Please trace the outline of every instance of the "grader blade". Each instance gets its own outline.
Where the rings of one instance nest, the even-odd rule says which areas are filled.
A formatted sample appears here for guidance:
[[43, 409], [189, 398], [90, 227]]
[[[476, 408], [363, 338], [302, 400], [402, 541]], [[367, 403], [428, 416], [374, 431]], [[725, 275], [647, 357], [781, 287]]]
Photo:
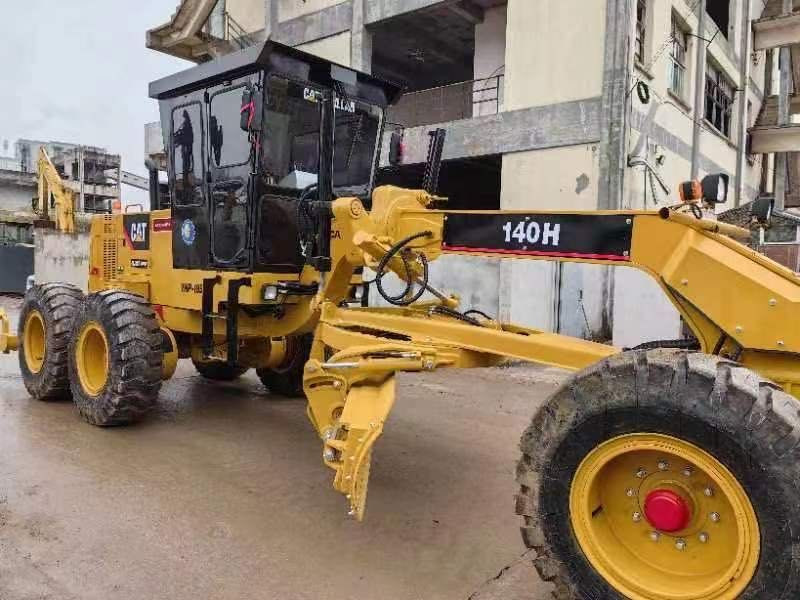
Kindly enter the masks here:
[[382, 433], [385, 421], [394, 403], [396, 386], [395, 377], [391, 376], [380, 385], [363, 385], [350, 389], [341, 419], [343, 427], [347, 432], [347, 438], [341, 452], [342, 468], [338, 470], [334, 484], [335, 488], [346, 495], [350, 504], [350, 514], [360, 521], [363, 520], [368, 486], [372, 448], [375, 442]]

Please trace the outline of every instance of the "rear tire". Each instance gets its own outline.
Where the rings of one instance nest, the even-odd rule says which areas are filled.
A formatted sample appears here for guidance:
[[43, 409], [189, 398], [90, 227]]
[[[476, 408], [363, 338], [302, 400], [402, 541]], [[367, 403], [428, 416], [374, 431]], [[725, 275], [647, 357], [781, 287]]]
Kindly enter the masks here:
[[280, 367], [273, 369], [258, 369], [257, 374], [265, 387], [272, 393], [291, 398], [304, 396], [303, 383], [303, 374], [305, 365], [309, 358], [312, 344], [314, 337], [312, 333], [288, 338], [288, 344], [287, 353], [283, 363]]
[[49, 283], [32, 287], [25, 295], [19, 320], [18, 337], [20, 344], [18, 355], [23, 382], [30, 395], [35, 399], [45, 401], [68, 399], [70, 392], [68, 372], [68, 345], [74, 319], [83, 299], [83, 294], [77, 287], [61, 283]]
[[236, 366], [231, 366], [227, 363], [222, 361], [210, 361], [202, 362], [192, 359], [193, 365], [201, 376], [207, 379], [215, 381], [232, 381], [237, 379], [247, 372], [248, 368]]
[[[742, 583], [737, 598], [787, 600], [800, 597], [800, 573], [792, 564], [800, 549], [800, 516], [796, 508], [800, 467], [800, 401], [746, 368], [712, 356], [678, 351], [659, 350], [632, 352], [614, 356], [570, 378], [540, 410], [521, 439], [522, 456], [516, 474], [521, 487], [515, 509], [524, 517], [523, 540], [538, 555], [533, 562], [543, 579], [556, 584], [555, 598], [616, 599], [626, 596], [595, 568], [578, 538], [583, 528], [574, 524], [575, 490], [581, 490], [579, 474], [594, 454], [622, 439], [638, 438], [637, 433], [668, 437], [701, 449], [733, 476], [754, 511], [755, 535], [739, 537], [759, 546], [757, 557], [751, 560], [752, 577], [729, 578]], [[613, 515], [602, 507], [626, 496], [626, 482], [617, 494], [617, 482], [608, 493], [612, 500], [596, 500], [601, 506], [586, 519], [590, 527], [609, 527]], [[692, 552], [719, 551], [711, 542], [720, 539], [716, 528], [733, 517], [724, 515], [719, 523], [710, 525], [710, 543], [699, 543], [697, 531], [687, 541]], [[654, 526], [642, 519], [642, 550], [656, 547], [646, 533]], [[660, 541], [665, 552], [674, 560], [676, 539], [663, 535]], [[606, 550], [612, 561], [623, 561], [626, 554], [620, 545]], [[733, 598], [731, 590], [697, 598]], [[655, 590], [646, 590], [641, 597], [666, 598]], [[713, 554], [707, 554], [700, 560], [713, 561]], [[596, 477], [601, 480], [605, 473], [597, 468]], [[678, 465], [675, 480], [683, 479]], [[672, 580], [684, 584], [686, 576]], [[624, 575], [615, 582], [625, 582]]]
[[99, 426], [111, 426], [127, 424], [141, 419], [155, 404], [162, 382], [163, 340], [153, 309], [147, 301], [138, 295], [123, 291], [109, 290], [88, 296], [75, 320], [69, 347], [69, 369], [72, 394], [80, 413], [87, 422]]

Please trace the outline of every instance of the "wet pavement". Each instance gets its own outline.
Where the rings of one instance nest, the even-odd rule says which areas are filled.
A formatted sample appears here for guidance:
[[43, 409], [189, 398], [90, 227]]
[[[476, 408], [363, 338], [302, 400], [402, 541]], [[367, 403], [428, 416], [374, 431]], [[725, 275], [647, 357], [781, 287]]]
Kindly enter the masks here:
[[[144, 599], [451, 600], [533, 600], [549, 598], [549, 587], [539, 580], [524, 553], [513, 503], [517, 440], [538, 406], [564, 376], [557, 370], [526, 367], [401, 375], [396, 406], [375, 449], [366, 519], [360, 524], [346, 516], [346, 501], [331, 488], [332, 474], [321, 462], [321, 447], [307, 419], [304, 402], [268, 395], [252, 372], [233, 383], [210, 383], [198, 376], [188, 361], [182, 361], [175, 378], [164, 386], [156, 412], [143, 423], [125, 428], [99, 429], [82, 422], [72, 404], [32, 402], [21, 383], [16, 355], [0, 356], [0, 600]], [[13, 309], [14, 302], [0, 298], [0, 305]]]

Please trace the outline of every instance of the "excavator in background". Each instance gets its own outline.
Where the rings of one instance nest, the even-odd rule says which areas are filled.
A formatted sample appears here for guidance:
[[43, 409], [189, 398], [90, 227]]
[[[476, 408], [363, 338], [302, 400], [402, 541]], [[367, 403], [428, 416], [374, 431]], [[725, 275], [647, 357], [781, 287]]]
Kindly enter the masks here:
[[[543, 579], [554, 583], [556, 598], [667, 600], [797, 599], [800, 595], [800, 513], [796, 509], [800, 492], [800, 278], [742, 243], [751, 232], [704, 218], [700, 207], [726, 202], [729, 178], [718, 174], [681, 187], [683, 200], [657, 211], [452, 211], [436, 192], [444, 135], [434, 134], [421, 190], [374, 185], [388, 107], [402, 95], [398, 86], [274, 42], [265, 42], [152, 83], [149, 95], [159, 101], [172, 205], [145, 213], [95, 216], [92, 221], [88, 296], [68, 284], [50, 283], [33, 287], [25, 297], [16, 336], [0, 312], [0, 352], [18, 350], [24, 385], [35, 399], [72, 398], [85, 421], [98, 426], [122, 425], [142, 418], [156, 403], [162, 381], [171, 378], [179, 359], [191, 359], [202, 377], [231, 381], [253, 367], [270, 392], [306, 396], [308, 417], [319, 435], [320, 455], [355, 519], [364, 519], [372, 452], [395, 402], [396, 373], [493, 366], [516, 359], [568, 369], [574, 373], [536, 413], [521, 440], [516, 511], [522, 518], [522, 536]], [[653, 277], [692, 331], [688, 339], [649, 344], [630, 350], [517, 326], [460, 305], [458, 297], [431, 286], [429, 264], [444, 254], [634, 267]], [[67, 194], [50, 179], [58, 221], [67, 229], [75, 211]], [[353, 306], [365, 287], [381, 296], [384, 306]], [[439, 436], [447, 424], [431, 424], [422, 435]], [[375, 275], [361, 280], [365, 267]]]
[[76, 209], [77, 205], [74, 191], [69, 188], [62, 179], [58, 171], [49, 156], [44, 146], [40, 146], [37, 162], [38, 194], [33, 203], [33, 210], [42, 217], [39, 222], [50, 222], [55, 229], [67, 233], [74, 233], [76, 229]]

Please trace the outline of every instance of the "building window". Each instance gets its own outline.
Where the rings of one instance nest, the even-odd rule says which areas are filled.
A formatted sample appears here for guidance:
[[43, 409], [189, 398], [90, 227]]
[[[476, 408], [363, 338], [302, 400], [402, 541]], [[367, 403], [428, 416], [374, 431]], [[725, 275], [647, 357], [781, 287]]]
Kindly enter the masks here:
[[734, 87], [721, 71], [709, 62], [706, 69], [706, 83], [705, 116], [706, 121], [727, 138], [731, 137], [732, 133], [731, 128], [734, 99]]
[[644, 58], [645, 54], [644, 50], [647, 39], [647, 0], [636, 0], [636, 49], [634, 57], [639, 64], [644, 64]]
[[643, 64], [645, 56], [646, 33], [647, 11], [647, 0], [637, 0], [637, 9], [635, 57], [636, 62]]
[[668, 77], [669, 90], [681, 98], [685, 98], [685, 87], [688, 40], [688, 34], [673, 14], [672, 21], [672, 37]]
[[709, 0], [707, 4], [707, 13], [716, 25], [723, 36], [727, 39], [729, 34], [730, 14], [730, 4], [729, 0]]

